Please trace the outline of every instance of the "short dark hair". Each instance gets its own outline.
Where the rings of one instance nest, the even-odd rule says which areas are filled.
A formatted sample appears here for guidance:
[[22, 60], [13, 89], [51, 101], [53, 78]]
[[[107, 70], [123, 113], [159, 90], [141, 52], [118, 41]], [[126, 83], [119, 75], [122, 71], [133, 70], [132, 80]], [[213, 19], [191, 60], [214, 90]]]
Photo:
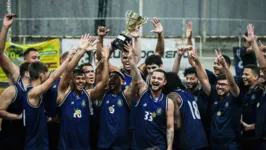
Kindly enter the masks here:
[[32, 51], [36, 51], [37, 52], [39, 51], [35, 48], [31, 48], [33, 47], [26, 49], [24, 52], [24, 58], [28, 56], [27, 55]]
[[251, 69], [252, 73], [259, 76], [260, 75], [260, 71], [259, 67], [253, 64], [249, 64], [243, 67], [245, 68], [243, 69], [247, 68]]
[[88, 66], [94, 67], [93, 66], [93, 65], [89, 63], [84, 63], [80, 65], [79, 68], [81, 70], [83, 70], [83, 67]]
[[184, 71], [184, 76], [185, 76], [189, 74], [195, 74], [196, 78], [197, 77], [197, 73], [195, 68], [193, 67], [188, 67], [190, 68], [186, 68]]
[[229, 57], [226, 55], [221, 55], [224, 57], [225, 61], [229, 67], [230, 65], [231, 67], [231, 61], [230, 57]]
[[21, 64], [19, 68], [20, 68], [20, 76], [23, 77], [25, 73], [26, 72], [27, 72], [30, 64], [31, 63], [25, 62]]
[[75, 69], [71, 72], [73, 72], [73, 77], [76, 76], [80, 76], [78, 75], [82, 76], [85, 76], [84, 72], [80, 69]]
[[222, 80], [227, 80], [226, 75], [224, 73], [217, 76], [217, 81]]
[[155, 65], [161, 66], [163, 63], [161, 57], [156, 55], [150, 55], [152, 56], [148, 56], [145, 60], [145, 64], [148, 65], [157, 64]]
[[162, 69], [156, 69], [151, 73], [153, 74], [155, 72], [160, 72], [164, 74], [164, 79], [166, 80], [167, 73]]
[[69, 51], [65, 52], [61, 55], [60, 59], [66, 59], [66, 57], [67, 57], [69, 52], [67, 52]]
[[182, 82], [178, 75], [176, 74], [178, 73], [172, 72], [167, 72], [166, 75], [166, 80], [170, 82], [167, 82], [165, 86], [163, 87], [162, 92], [163, 93], [166, 95], [172, 92], [177, 89], [185, 89], [185, 87]]
[[48, 68], [41, 62], [32, 62], [29, 66], [29, 68], [28, 68], [31, 80], [35, 80], [39, 78], [40, 73], [43, 73], [48, 72]]

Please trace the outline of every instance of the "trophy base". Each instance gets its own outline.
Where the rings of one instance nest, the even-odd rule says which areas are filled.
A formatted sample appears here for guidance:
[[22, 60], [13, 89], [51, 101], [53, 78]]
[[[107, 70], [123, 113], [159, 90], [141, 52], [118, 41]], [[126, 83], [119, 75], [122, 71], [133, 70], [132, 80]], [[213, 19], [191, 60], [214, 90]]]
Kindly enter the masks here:
[[112, 43], [112, 47], [115, 49], [118, 49], [122, 51], [124, 50], [124, 45], [131, 41], [131, 38], [126, 35], [121, 33], [121, 34], [118, 35]]

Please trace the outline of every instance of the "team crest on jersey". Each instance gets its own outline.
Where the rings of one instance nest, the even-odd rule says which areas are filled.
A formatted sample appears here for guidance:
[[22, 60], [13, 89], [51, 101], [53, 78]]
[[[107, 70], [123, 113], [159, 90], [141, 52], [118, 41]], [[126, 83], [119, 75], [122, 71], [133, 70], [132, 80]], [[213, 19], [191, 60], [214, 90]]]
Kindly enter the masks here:
[[225, 107], [228, 107], [229, 105], [228, 101], [227, 103], [226, 101]]
[[257, 105], [257, 109], [260, 105], [260, 104], [258, 101]]
[[56, 85], [54, 85], [53, 88], [56, 88]]
[[198, 97], [195, 96], [194, 99], [196, 101], [198, 101]]
[[97, 107], [99, 105], [99, 101], [97, 100], [95, 100], [94, 103]]
[[218, 103], [218, 101], [215, 101], [214, 104], [217, 105]]
[[106, 104], [109, 104], [109, 100], [108, 101], [107, 99]]
[[85, 100], [82, 100], [81, 103], [81, 105], [83, 108], [86, 107], [86, 103]]
[[123, 103], [122, 99], [118, 99], [117, 104], [120, 108], [123, 104]]
[[162, 108], [157, 108], [156, 113], [157, 115], [161, 115], [162, 113]]
[[147, 105], [147, 103], [145, 103], [144, 102], [143, 107], [146, 107]]
[[114, 105], [110, 106], [109, 107], [109, 112], [112, 114], [115, 112]]
[[255, 100], [256, 97], [255, 94], [252, 94], [251, 99], [254, 100]]
[[73, 102], [72, 100], [71, 105], [74, 105], [74, 101]]

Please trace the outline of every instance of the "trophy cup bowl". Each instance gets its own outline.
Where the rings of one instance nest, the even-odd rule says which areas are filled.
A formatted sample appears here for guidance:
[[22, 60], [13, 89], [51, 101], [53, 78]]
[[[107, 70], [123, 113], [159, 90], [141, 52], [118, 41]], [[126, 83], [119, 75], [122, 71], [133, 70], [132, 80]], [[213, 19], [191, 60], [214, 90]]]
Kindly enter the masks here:
[[139, 26], [140, 26], [146, 23], [148, 19], [147, 17], [143, 17], [136, 13], [132, 11], [127, 11], [125, 15], [126, 19], [126, 31], [125, 31], [118, 35], [112, 43], [112, 47], [115, 49], [118, 49], [122, 51], [124, 50], [124, 46], [126, 43], [131, 41], [130, 32], [134, 31], [138, 25]]

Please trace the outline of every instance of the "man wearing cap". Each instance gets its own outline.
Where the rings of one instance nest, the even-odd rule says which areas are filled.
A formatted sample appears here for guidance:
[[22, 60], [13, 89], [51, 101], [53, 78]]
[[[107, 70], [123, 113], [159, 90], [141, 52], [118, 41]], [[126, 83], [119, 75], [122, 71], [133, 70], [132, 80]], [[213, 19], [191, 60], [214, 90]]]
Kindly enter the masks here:
[[[99, 128], [99, 132], [98, 147], [100, 150], [115, 149], [129, 149], [129, 119], [130, 107], [133, 96], [136, 83], [132, 81], [129, 86], [124, 90], [122, 90], [122, 85], [123, 87], [125, 81], [125, 77], [120, 70], [115, 70], [110, 73], [108, 87], [106, 90], [105, 94], [99, 101], [99, 118], [101, 121]], [[127, 50], [131, 52], [133, 48], [128, 43]], [[136, 62], [130, 56], [130, 61], [135, 64]], [[135, 72], [137, 71], [133, 71], [133, 73]]]

